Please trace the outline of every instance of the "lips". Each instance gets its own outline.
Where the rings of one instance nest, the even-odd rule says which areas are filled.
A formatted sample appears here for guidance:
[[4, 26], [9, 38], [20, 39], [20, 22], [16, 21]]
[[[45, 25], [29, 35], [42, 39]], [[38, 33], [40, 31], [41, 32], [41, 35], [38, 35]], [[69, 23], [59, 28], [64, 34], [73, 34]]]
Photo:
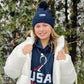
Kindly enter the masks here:
[[39, 33], [40, 36], [44, 36], [48, 33]]

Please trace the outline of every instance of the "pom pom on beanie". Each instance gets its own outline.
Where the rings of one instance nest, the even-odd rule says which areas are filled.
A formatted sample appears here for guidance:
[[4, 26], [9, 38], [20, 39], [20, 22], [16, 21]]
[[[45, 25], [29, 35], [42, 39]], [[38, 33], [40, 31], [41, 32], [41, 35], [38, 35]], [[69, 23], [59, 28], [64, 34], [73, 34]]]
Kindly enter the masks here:
[[44, 8], [45, 11], [48, 7], [48, 4], [44, 1], [39, 4], [39, 8]]

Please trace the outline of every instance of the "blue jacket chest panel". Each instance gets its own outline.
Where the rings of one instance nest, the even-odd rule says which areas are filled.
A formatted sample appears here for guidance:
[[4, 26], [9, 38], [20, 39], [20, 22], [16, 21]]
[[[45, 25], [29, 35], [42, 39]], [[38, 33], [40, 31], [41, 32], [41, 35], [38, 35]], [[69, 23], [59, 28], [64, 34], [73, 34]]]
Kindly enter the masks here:
[[31, 82], [32, 80], [31, 84], [53, 84], [52, 81], [53, 66], [54, 56], [52, 52], [51, 53], [51, 49], [49, 45], [48, 45], [43, 49], [42, 45], [39, 39], [38, 39], [33, 46], [32, 54], [31, 67]]

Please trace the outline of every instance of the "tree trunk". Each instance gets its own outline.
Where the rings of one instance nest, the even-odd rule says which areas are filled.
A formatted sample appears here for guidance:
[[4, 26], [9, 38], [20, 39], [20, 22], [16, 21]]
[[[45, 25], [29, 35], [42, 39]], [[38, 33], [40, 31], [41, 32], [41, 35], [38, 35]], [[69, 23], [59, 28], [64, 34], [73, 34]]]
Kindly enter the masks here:
[[[67, 37], [68, 42], [74, 42], [69, 45], [72, 47], [72, 50], [70, 50], [70, 54], [72, 57], [72, 61], [75, 62], [77, 60], [75, 59], [76, 57], [77, 52], [76, 54], [77, 41], [76, 43], [77, 39], [77, 31], [76, 33], [77, 27], [77, 4], [75, 0], [73, 0], [72, 11], [73, 9], [73, 15], [71, 17], [71, 23], [72, 21], [71, 27], [73, 31], [71, 31], [71, 35]], [[71, 29], [70, 28], [70, 30], [71, 30]]]

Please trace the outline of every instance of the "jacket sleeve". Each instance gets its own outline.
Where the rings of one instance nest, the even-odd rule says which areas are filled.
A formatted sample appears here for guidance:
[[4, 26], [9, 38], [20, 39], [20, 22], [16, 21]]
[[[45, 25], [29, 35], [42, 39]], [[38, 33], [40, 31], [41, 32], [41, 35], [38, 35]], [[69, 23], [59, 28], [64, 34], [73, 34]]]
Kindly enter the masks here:
[[25, 45], [29, 43], [31, 44], [30, 38], [27, 39], [27, 40], [15, 47], [15, 48], [12, 52], [7, 59], [4, 69], [5, 74], [14, 79], [19, 77], [21, 75], [22, 69], [26, 59], [26, 54], [25, 56], [22, 52], [22, 50], [24, 46]]
[[60, 84], [74, 84], [75, 80], [76, 82], [76, 84], [77, 84], [77, 77], [74, 66], [72, 62], [71, 57], [70, 55], [66, 54], [66, 60], [62, 60], [60, 61], [61, 65], [60, 67], [61, 69], [61, 78], [62, 82], [61, 80], [62, 83]]

